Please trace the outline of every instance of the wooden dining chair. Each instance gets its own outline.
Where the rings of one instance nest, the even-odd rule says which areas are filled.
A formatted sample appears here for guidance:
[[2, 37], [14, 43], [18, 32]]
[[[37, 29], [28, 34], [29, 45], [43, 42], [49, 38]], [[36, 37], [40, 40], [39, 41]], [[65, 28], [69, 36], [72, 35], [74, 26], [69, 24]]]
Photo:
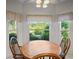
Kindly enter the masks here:
[[43, 54], [39, 54], [33, 57], [32, 59], [46, 59], [46, 57], [50, 59], [61, 59], [61, 57], [55, 54], [49, 53], [41, 53]]
[[10, 37], [9, 41], [9, 45], [12, 53], [13, 54], [13, 58], [16, 59], [24, 59], [23, 55], [21, 53], [20, 46], [18, 44], [17, 40], [15, 36], [11, 37]]
[[63, 38], [60, 44], [61, 48], [61, 51], [62, 49], [60, 56], [63, 58], [61, 59], [65, 59], [65, 57], [67, 54], [70, 47], [71, 42], [70, 39], [67, 39], [65, 42]]

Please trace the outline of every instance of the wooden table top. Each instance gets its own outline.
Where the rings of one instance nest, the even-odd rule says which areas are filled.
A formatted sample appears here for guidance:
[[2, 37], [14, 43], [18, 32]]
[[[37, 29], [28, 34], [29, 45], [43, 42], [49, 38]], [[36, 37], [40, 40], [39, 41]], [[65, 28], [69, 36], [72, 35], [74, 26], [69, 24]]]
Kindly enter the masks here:
[[30, 41], [27, 45], [27, 43], [22, 46], [21, 50], [23, 55], [27, 57], [32, 58], [32, 57], [41, 53], [53, 53], [59, 55], [61, 51], [61, 47], [58, 45], [54, 43], [50, 43], [49, 41], [41, 40], [37, 40], [33, 41]]

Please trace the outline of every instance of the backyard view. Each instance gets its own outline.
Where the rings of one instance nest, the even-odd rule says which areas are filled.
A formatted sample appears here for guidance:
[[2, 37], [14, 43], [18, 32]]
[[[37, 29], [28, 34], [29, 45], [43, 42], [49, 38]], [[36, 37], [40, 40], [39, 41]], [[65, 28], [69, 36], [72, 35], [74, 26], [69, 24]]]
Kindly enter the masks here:
[[12, 20], [10, 20], [9, 23], [9, 33], [16, 33], [16, 21]]
[[17, 36], [16, 33], [16, 21], [14, 20], [10, 20], [9, 23], [9, 36]]
[[46, 23], [33, 23], [29, 25], [30, 33], [30, 40], [49, 40], [49, 25]]
[[65, 40], [63, 41], [67, 41], [67, 40], [69, 37], [69, 32], [70, 22], [68, 21], [62, 21], [61, 24], [61, 38]]

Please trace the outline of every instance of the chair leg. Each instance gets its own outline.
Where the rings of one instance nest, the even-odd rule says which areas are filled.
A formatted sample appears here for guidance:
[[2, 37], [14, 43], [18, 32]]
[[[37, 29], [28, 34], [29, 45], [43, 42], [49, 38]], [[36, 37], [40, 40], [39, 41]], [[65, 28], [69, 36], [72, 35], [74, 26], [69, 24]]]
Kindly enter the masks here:
[[51, 59], [51, 57], [48, 58]]
[[62, 57], [62, 59], [65, 59], [65, 57]]
[[42, 58], [44, 59], [44, 57]]

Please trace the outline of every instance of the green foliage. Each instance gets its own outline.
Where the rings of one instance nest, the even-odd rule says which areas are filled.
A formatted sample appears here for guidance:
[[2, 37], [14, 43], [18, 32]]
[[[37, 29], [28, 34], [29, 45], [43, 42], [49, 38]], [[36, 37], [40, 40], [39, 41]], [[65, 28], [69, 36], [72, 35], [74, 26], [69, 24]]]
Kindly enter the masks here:
[[61, 26], [61, 28], [68, 29], [69, 27], [68, 22], [66, 21], [62, 21]]
[[49, 28], [48, 24], [46, 27], [45, 25], [45, 29], [49, 29]]
[[62, 21], [61, 24], [61, 29], [65, 29], [61, 31], [62, 38], [63, 38], [65, 42], [68, 38], [68, 31], [69, 25], [68, 21]]
[[42, 32], [43, 31], [39, 29], [35, 29], [34, 35], [35, 34], [36, 35], [40, 35]]
[[66, 41], [68, 37], [68, 32], [66, 31], [62, 31], [61, 34], [64, 40]]
[[15, 21], [13, 19], [12, 21], [11, 19], [10, 24], [14, 26], [15, 25]]
[[45, 40], [49, 40], [49, 31], [44, 31], [43, 35], [44, 39]]
[[39, 29], [43, 30], [49, 25], [45, 23], [33, 23], [35, 24], [30, 24], [29, 27], [29, 29], [34, 30], [32, 29], [36, 30], [34, 29], [39, 30]]
[[49, 40], [49, 28], [48, 24], [44, 23], [37, 23], [33, 24], [30, 24], [29, 26], [30, 32], [31, 30], [30, 35], [30, 40], [38, 40], [40, 39], [44, 40], [42, 39], [47, 40]]
[[17, 39], [17, 37], [16, 33], [9, 33], [9, 39], [10, 41], [11, 37], [16, 37]]
[[34, 36], [31, 32], [30, 35], [30, 40], [37, 40], [39, 38], [35, 37], [35, 34]]
[[9, 23], [9, 33], [16, 33], [16, 24], [14, 20], [10, 20]]

